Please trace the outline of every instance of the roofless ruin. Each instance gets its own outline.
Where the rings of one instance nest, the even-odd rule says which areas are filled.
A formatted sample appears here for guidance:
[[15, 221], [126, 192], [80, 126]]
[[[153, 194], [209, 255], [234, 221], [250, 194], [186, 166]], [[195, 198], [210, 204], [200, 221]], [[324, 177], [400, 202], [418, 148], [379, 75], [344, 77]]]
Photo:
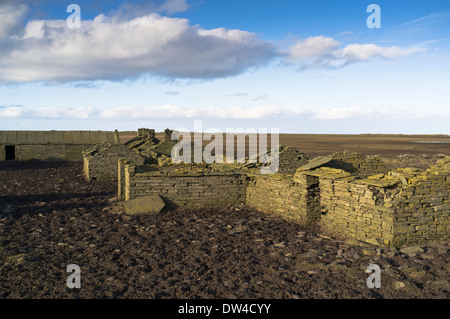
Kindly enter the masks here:
[[0, 160], [55, 160], [84, 161], [84, 175], [87, 180], [108, 180], [117, 182], [118, 199], [124, 202], [127, 213], [159, 211], [164, 208], [236, 205], [244, 204], [270, 214], [275, 214], [302, 224], [316, 223], [331, 233], [377, 245], [398, 246], [449, 238], [450, 230], [450, 157], [442, 158], [434, 165], [425, 170], [410, 168], [390, 170], [382, 160], [376, 157], [368, 157], [352, 152], [340, 152], [330, 156], [311, 159], [295, 148], [282, 146], [278, 149], [279, 166], [277, 174], [261, 174], [260, 167], [267, 164], [249, 161], [248, 157], [241, 162], [174, 164], [171, 158], [171, 151], [178, 141], [171, 139], [173, 131], [167, 129], [162, 139], [157, 139], [154, 129], [139, 129], [137, 136], [124, 144], [120, 144], [118, 132], [84, 131], [0, 131]]

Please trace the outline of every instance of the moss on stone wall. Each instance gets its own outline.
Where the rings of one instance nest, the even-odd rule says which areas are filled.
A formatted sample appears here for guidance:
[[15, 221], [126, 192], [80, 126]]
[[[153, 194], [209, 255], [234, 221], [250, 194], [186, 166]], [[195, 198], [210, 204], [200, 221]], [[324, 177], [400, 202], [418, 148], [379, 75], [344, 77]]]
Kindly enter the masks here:
[[192, 172], [166, 171], [143, 171], [142, 167], [127, 164], [124, 168], [125, 200], [129, 200], [144, 196], [156, 194], [161, 196], [170, 209], [180, 206], [187, 207], [214, 206], [235, 205], [245, 202], [246, 189], [247, 179], [245, 175], [230, 173], [200, 172], [196, 173]]
[[320, 189], [321, 205], [325, 214], [321, 221], [322, 225], [331, 231], [366, 241], [395, 246], [424, 242], [431, 240], [448, 238], [450, 231], [450, 183], [449, 179], [450, 169], [450, 159], [445, 159], [426, 171], [422, 171], [413, 168], [401, 169], [386, 175], [380, 174], [364, 179], [357, 179], [337, 178], [331, 174], [322, 175], [319, 185]]
[[[247, 170], [240, 170], [238, 165], [233, 164], [227, 169], [220, 170], [208, 165], [176, 165], [168, 167], [148, 166], [136, 166], [121, 162], [119, 172], [119, 194], [126, 200], [153, 194], [161, 195], [171, 207], [183, 206], [224, 205], [234, 205], [243, 203], [265, 212], [278, 215], [304, 224], [317, 222], [328, 231], [377, 245], [385, 245], [396, 246], [448, 238], [450, 231], [450, 158], [445, 158], [425, 171], [412, 168], [386, 172], [382, 165], [370, 168], [378, 174], [362, 177], [345, 169], [322, 166], [327, 160], [320, 165], [309, 165], [310, 169], [298, 169], [294, 175], [275, 174], [263, 175]], [[372, 161], [364, 161], [358, 167], [360, 167]]]

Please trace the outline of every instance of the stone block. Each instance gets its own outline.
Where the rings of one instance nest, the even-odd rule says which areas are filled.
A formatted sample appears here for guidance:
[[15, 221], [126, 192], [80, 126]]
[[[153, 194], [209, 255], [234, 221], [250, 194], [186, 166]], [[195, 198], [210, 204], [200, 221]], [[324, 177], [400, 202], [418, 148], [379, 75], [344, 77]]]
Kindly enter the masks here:
[[134, 215], [139, 214], [155, 214], [160, 212], [165, 207], [165, 203], [159, 195], [151, 195], [147, 196], [139, 197], [135, 199], [127, 201], [124, 204], [126, 214]]
[[407, 247], [400, 249], [401, 252], [405, 254], [412, 254], [423, 253], [424, 251], [421, 247], [415, 246], [410, 246], [412, 247]]

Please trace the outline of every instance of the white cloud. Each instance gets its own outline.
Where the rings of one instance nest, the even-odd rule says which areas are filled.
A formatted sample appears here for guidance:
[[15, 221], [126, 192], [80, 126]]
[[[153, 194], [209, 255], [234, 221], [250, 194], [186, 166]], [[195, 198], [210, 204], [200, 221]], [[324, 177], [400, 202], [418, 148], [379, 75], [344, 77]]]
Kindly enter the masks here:
[[168, 13], [169, 14], [177, 13], [178, 12], [182, 12], [188, 9], [189, 5], [188, 5], [186, 0], [166, 0], [158, 9], [158, 11], [164, 12], [164, 11]]
[[22, 106], [0, 106], [0, 117], [11, 118], [35, 118], [58, 119], [97, 119], [101, 120], [126, 119], [204, 119], [208, 118], [213, 119], [261, 119], [290, 118], [301, 117], [309, 119], [322, 120], [342, 120], [356, 118], [364, 119], [387, 118], [406, 118], [411, 119], [423, 117], [424, 114], [412, 112], [393, 111], [389, 108], [366, 108], [358, 106], [321, 108], [283, 107], [271, 105], [252, 107], [244, 107], [240, 106], [226, 107], [214, 106], [193, 108], [167, 104], [167, 105], [144, 107], [121, 107], [106, 109], [95, 109], [91, 107], [48, 107], [26, 108]]
[[0, 106], [0, 118], [15, 118], [19, 117], [28, 118], [37, 118], [58, 119], [62, 118], [79, 119], [86, 119], [93, 116], [95, 113], [92, 107], [80, 107], [76, 108], [62, 107], [50, 107], [28, 108], [18, 105], [11, 106]]
[[102, 79], [111, 80], [121, 79], [150, 74], [179, 78], [212, 78], [236, 75], [250, 68], [262, 65], [277, 54], [276, 49], [270, 44], [257, 38], [253, 33], [237, 30], [220, 29], [206, 30], [189, 24], [188, 20], [165, 17], [154, 13], [124, 21], [99, 14], [94, 20], [82, 20], [82, 29], [69, 29], [65, 20], [32, 20], [27, 23], [24, 36], [14, 44], [14, 48], [0, 57], [0, 82], [64, 81], [85, 81]]
[[27, 6], [21, 5], [16, 6], [11, 4], [0, 4], [0, 41], [9, 37], [16, 34], [21, 28], [21, 22], [27, 11]]
[[0, 118], [10, 118], [19, 117], [23, 115], [25, 111], [23, 107], [24, 106], [17, 105], [13, 105], [15, 106], [0, 106]]
[[206, 118], [229, 119], [256, 119], [267, 118], [275, 116], [281, 116], [297, 114], [301, 114], [304, 110], [296, 109], [285, 109], [274, 106], [262, 106], [249, 108], [236, 106], [237, 107], [208, 107], [196, 108], [184, 107], [173, 105], [165, 105], [161, 106], [145, 108], [127, 107], [109, 109], [98, 112], [98, 117], [111, 119], [118, 118], [129, 118], [133, 119], [152, 118]]
[[253, 101], [257, 101], [268, 100], [269, 98], [269, 96], [267, 95], [261, 95], [257, 97], [252, 99]]
[[354, 106], [352, 107], [342, 107], [324, 108], [313, 110], [311, 118], [313, 119], [332, 120], [347, 119], [351, 118], [360, 117], [358, 118], [376, 117], [384, 115], [389, 115], [389, 110], [378, 110], [363, 108]]
[[339, 46], [339, 42], [331, 38], [322, 36], [318, 36], [314, 37], [310, 37], [305, 40], [297, 42], [294, 46], [290, 49], [288, 57], [291, 62], [297, 62], [306, 59], [311, 58], [315, 58], [320, 57], [336, 50]]
[[173, 105], [164, 105], [144, 108], [142, 107], [123, 107], [107, 109], [94, 109], [91, 107], [79, 107], [75, 108], [63, 107], [44, 107], [26, 108], [22, 106], [0, 106], [0, 117], [42, 118], [55, 119], [62, 118], [85, 119], [89, 118], [106, 119], [128, 119], [173, 118], [206, 118], [229, 119], [254, 119], [269, 118], [275, 116], [290, 116], [303, 114], [305, 110], [296, 108], [282, 108], [275, 106], [243, 107], [238, 106], [232, 107], [216, 107], [218, 106], [196, 108]]
[[403, 49], [397, 46], [386, 47], [382, 47], [372, 44], [353, 44], [345, 46], [345, 48], [335, 53], [338, 58], [343, 58], [349, 63], [360, 61], [366, 61], [373, 58], [378, 57], [389, 59], [394, 59], [400, 57], [406, 56], [418, 52], [425, 50], [422, 48], [417, 48]]
[[372, 44], [350, 44], [341, 49], [339, 42], [332, 38], [323, 36], [311, 37], [297, 43], [286, 53], [282, 53], [272, 44], [259, 38], [251, 32], [221, 28], [207, 30], [197, 26], [190, 25], [187, 19], [174, 18], [162, 16], [154, 11], [176, 12], [186, 10], [188, 4], [183, 0], [167, 0], [151, 13], [130, 17], [117, 12], [111, 16], [99, 15], [92, 20], [82, 20], [81, 29], [69, 29], [65, 20], [29, 20], [23, 28], [23, 19], [28, 7], [24, 5], [14, 5], [9, 2], [0, 6], [0, 83], [13, 83], [42, 81], [47, 82], [82, 82], [100, 80], [120, 80], [142, 76], [151, 75], [173, 78], [206, 79], [225, 77], [239, 74], [249, 69], [262, 66], [277, 57], [283, 56], [287, 62], [296, 64], [302, 69], [314, 67], [335, 68], [362, 61], [368, 61], [376, 58], [391, 59], [408, 55], [425, 49], [419, 48], [382, 47]]
[[343, 32], [339, 32], [337, 35], [337, 36], [342, 37], [344, 37], [354, 35], [354, 32], [352, 31], [341, 31]]
[[31, 110], [28, 114], [28, 117], [55, 119], [63, 118], [70, 119], [85, 119], [89, 118], [95, 114], [93, 108], [89, 107], [79, 107], [75, 108], [61, 107], [42, 107]]
[[327, 120], [334, 120], [357, 119], [369, 119], [373, 120], [377, 118], [404, 119], [415, 119], [424, 117], [426, 115], [422, 112], [420, 113], [413, 111], [406, 111], [397, 109], [395, 110], [391, 108], [370, 108], [358, 106], [349, 106], [347, 107], [337, 107], [321, 108], [307, 111], [310, 115], [310, 119]]
[[248, 93], [244, 92], [238, 92], [240, 93], [235, 93], [224, 95], [224, 97], [243, 97], [248, 96]]
[[401, 48], [397, 46], [383, 47], [373, 44], [349, 44], [343, 48], [339, 48], [340, 43], [332, 38], [320, 36], [310, 37], [293, 45], [286, 55], [286, 61], [290, 63], [295, 63], [299, 64], [301, 70], [309, 68], [336, 68], [345, 66], [354, 63], [368, 61], [376, 58], [380, 58], [388, 60], [406, 56], [418, 52], [424, 51], [427, 49], [418, 47], [410, 48]]
[[167, 91], [166, 90], [165, 95], [170, 95], [175, 96], [173, 95], [178, 95], [181, 93], [178, 91]]

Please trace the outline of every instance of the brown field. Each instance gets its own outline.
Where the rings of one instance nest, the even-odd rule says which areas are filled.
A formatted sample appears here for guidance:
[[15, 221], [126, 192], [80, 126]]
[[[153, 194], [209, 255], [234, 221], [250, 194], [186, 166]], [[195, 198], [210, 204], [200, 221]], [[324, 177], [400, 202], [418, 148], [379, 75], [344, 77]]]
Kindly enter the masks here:
[[[400, 155], [407, 154], [416, 155], [427, 154], [432, 155], [441, 154], [450, 155], [450, 135], [389, 135], [377, 134], [343, 135], [300, 134], [280, 134], [280, 144], [294, 147], [310, 156], [320, 156], [327, 155], [344, 150], [357, 152], [366, 155]], [[121, 142], [125, 142], [137, 135], [137, 132], [120, 132], [120, 136]], [[157, 133], [156, 138], [163, 138], [164, 133]], [[207, 145], [210, 141], [204, 141]], [[419, 142], [428, 142], [426, 143], [417, 143]]]

